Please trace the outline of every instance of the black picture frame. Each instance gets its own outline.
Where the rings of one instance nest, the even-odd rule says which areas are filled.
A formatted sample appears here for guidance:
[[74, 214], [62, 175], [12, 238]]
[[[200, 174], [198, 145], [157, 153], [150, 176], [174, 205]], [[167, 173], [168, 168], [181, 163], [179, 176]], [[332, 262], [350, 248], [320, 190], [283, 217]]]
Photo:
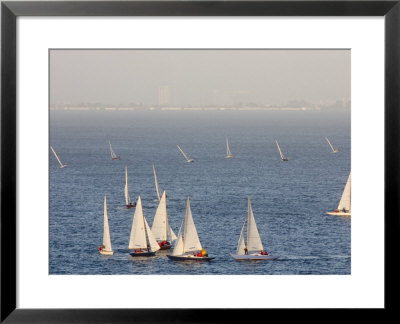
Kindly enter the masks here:
[[[17, 159], [16, 98], [16, 48], [17, 40], [16, 19], [20, 16], [382, 16], [385, 20], [385, 172], [384, 180], [385, 196], [385, 234], [385, 300], [384, 309], [376, 309], [380, 318], [396, 311], [400, 272], [395, 264], [398, 255], [400, 222], [399, 213], [400, 202], [399, 187], [400, 176], [399, 171], [400, 144], [399, 139], [400, 117], [399, 111], [400, 97], [400, 7], [399, 0], [391, 1], [382, 0], [362, 1], [292, 1], [262, 0], [258, 1], [72, 1], [2, 1], [1, 6], [1, 242], [1, 304], [0, 321], [8, 323], [109, 323], [113, 322], [124, 323], [130, 322], [143, 323], [154, 322], [161, 323], [234, 322], [249, 310], [237, 309], [108, 309], [16, 309], [17, 294], [16, 289], [16, 242], [17, 238], [16, 225], [16, 200], [17, 184], [16, 163]], [[251, 318], [264, 317], [266, 312], [276, 312], [276, 310], [258, 309], [252, 311]], [[371, 311], [367, 316], [371, 319]]]

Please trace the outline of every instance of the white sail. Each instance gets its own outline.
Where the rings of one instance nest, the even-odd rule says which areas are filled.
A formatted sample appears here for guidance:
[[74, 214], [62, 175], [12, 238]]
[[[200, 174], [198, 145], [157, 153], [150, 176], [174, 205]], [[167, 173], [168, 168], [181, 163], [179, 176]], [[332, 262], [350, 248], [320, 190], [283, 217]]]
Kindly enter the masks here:
[[239, 239], [238, 243], [237, 248], [236, 254], [240, 255], [244, 255], [245, 253], [244, 249], [245, 249], [244, 231], [245, 226], [246, 222], [244, 222]]
[[183, 255], [184, 253], [183, 239], [181, 229], [182, 231], [182, 225], [181, 223], [180, 229], [178, 233], [178, 237], [173, 250], [172, 251], [171, 255], [175, 255], [173, 256], [179, 255]]
[[334, 148], [331, 143], [327, 137], [325, 137], [325, 138], [329, 145], [333, 153], [337, 153], [338, 151], [338, 149], [334, 149]]
[[138, 199], [137, 204], [134, 215], [132, 225], [130, 236], [129, 244], [128, 248], [131, 249], [143, 248], [147, 248], [145, 228], [143, 211], [142, 207], [141, 198], [139, 195]]
[[280, 155], [280, 156], [282, 160], [285, 158], [277, 141], [276, 140], [276, 144], [278, 148]]
[[179, 150], [182, 154], [186, 160], [187, 162], [191, 162], [194, 160], [190, 158], [183, 152], [183, 151], [179, 145], [177, 145], [177, 146]]
[[346, 184], [340, 201], [338, 206], [338, 210], [341, 211], [351, 212], [351, 171], [350, 173]]
[[109, 145], [111, 157], [113, 159], [118, 158], [118, 157], [115, 153], [111, 145], [110, 141], [109, 140]]
[[172, 242], [176, 240], [177, 238], [176, 234], [175, 234], [170, 226], [168, 226], [167, 233], [167, 241]]
[[112, 252], [112, 249], [110, 236], [108, 218], [107, 207], [107, 203], [106, 196], [104, 196], [104, 218], [103, 237], [103, 246], [102, 250], [106, 251], [107, 252]]
[[154, 237], [159, 241], [167, 241], [171, 242], [177, 239], [175, 234], [169, 224], [168, 219], [166, 201], [166, 191], [164, 191], [155, 214], [151, 230], [152, 230]]
[[256, 224], [250, 201], [250, 198], [248, 198], [248, 208], [247, 229], [247, 248], [249, 252], [252, 251], [259, 251], [263, 250], [263, 246], [260, 237]]
[[63, 164], [55, 151], [51, 145], [50, 147], [54, 155], [59, 163], [61, 168], [65, 167], [66, 165]]
[[153, 233], [156, 240], [163, 241], [167, 239], [167, 234], [168, 224], [167, 217], [166, 196], [166, 192], [164, 191], [156, 211], [153, 221], [152, 227], [151, 229]]
[[196, 228], [193, 219], [191, 211], [189, 198], [188, 196], [187, 200], [185, 216], [184, 233], [184, 239], [183, 237], [184, 245], [184, 252], [202, 251], [202, 246], [200, 242]]
[[125, 191], [124, 189], [125, 197], [126, 205], [130, 205], [131, 204], [131, 200], [129, 194], [128, 181], [127, 166], [125, 168], [125, 181], [126, 179], [125, 186]]
[[228, 137], [226, 137], [226, 151], [227, 151], [226, 155], [227, 153], [226, 157], [229, 158], [233, 157], [233, 156], [230, 150], [229, 146]]
[[158, 199], [159, 201], [161, 197], [160, 194], [158, 182], [156, 172], [154, 165], [153, 163], [153, 170], [155, 182], [156, 192]]
[[157, 242], [149, 226], [145, 217], [143, 217], [145, 225], [147, 237], [149, 243], [150, 249], [153, 253], [154, 252], [160, 249], [160, 247]]

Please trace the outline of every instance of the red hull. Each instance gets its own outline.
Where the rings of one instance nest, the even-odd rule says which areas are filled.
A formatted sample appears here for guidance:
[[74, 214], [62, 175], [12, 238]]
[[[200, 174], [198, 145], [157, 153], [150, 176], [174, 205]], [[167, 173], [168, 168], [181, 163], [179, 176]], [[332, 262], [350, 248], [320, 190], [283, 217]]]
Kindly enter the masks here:
[[132, 203], [134, 204], [126, 205], [126, 208], [131, 208], [136, 207], [136, 203]]
[[117, 158], [112, 158], [112, 160], [120, 160], [120, 157], [115, 157]]

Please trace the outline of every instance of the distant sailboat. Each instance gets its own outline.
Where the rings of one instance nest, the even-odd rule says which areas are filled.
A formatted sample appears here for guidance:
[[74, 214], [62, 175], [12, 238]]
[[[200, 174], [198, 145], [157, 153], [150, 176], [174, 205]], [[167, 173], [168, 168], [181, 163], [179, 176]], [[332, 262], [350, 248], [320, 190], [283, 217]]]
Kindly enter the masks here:
[[186, 160], [187, 163], [190, 163], [194, 161], [195, 160], [191, 158], [185, 154], [179, 145], [177, 145], [177, 146], [179, 150], [182, 154]]
[[145, 217], [144, 217], [141, 199], [139, 195], [133, 219], [128, 248], [131, 250], [130, 255], [134, 257], [139, 256], [146, 256], [144, 257], [154, 256], [156, 251], [160, 250], [160, 247], [154, 237]]
[[125, 168], [125, 181], [126, 179], [124, 191], [125, 197], [126, 206], [127, 208], [131, 208], [136, 206], [136, 203], [132, 203], [130, 198], [128, 185], [128, 181], [127, 166]]
[[110, 140], [109, 143], [110, 152], [112, 160], [120, 160], [120, 156], [117, 156], [114, 151], [111, 145]]
[[161, 198], [161, 197], [160, 193], [159, 188], [157, 177], [156, 171], [153, 163], [153, 169], [155, 184], [156, 192], [158, 199], [159, 202]]
[[60, 168], [63, 168], [67, 166], [66, 164], [63, 164], [55, 151], [51, 145], [50, 147], [53, 153], [60, 165]]
[[332, 153], [337, 153], [338, 151], [338, 149], [334, 149], [334, 148], [331, 144], [331, 143], [327, 137], [325, 137], [325, 138], [329, 145], [332, 151]]
[[115, 253], [112, 249], [110, 236], [108, 220], [107, 207], [107, 203], [106, 196], [104, 196], [104, 219], [103, 238], [103, 242], [102, 246], [99, 247], [99, 250], [100, 254], [105, 255], [112, 255]]
[[[277, 259], [277, 257], [269, 255], [264, 249], [261, 240], [256, 224], [250, 201], [250, 198], [248, 198], [248, 204], [247, 217], [245, 223], [243, 224], [237, 247], [236, 254], [231, 254], [231, 256], [237, 260], [270, 260]], [[244, 232], [246, 226], [246, 235]]]
[[166, 191], [164, 191], [161, 198], [157, 209], [154, 218], [151, 230], [155, 238], [159, 245], [161, 250], [171, 249], [171, 243], [178, 238], [177, 237], [170, 226], [168, 221], [166, 199]]
[[171, 254], [167, 255], [168, 258], [175, 261], [209, 261], [215, 258], [213, 257], [208, 257], [208, 254], [201, 244], [198, 235], [193, 219], [190, 207], [189, 196], [187, 199], [184, 222], [183, 235], [181, 231], [182, 225], [179, 232], [177, 240]]
[[351, 171], [348, 178], [348, 179], [341, 197], [338, 207], [332, 212], [327, 212], [328, 215], [347, 216], [351, 216]]
[[280, 147], [277, 141], [277, 140], [275, 141], [279, 151], [281, 159], [283, 160], [281, 161], [288, 161], [289, 159], [289, 158], [284, 156]]
[[231, 152], [229, 146], [228, 137], [226, 137], [226, 149], [227, 153], [226, 158], [234, 158], [234, 156]]

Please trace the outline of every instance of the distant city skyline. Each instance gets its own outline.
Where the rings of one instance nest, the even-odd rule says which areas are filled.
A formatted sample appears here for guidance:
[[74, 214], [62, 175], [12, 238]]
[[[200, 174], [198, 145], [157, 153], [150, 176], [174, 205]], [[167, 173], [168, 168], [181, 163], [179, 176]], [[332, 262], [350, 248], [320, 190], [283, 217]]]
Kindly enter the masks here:
[[130, 106], [134, 105], [177, 106], [244, 106], [248, 105], [273, 106], [284, 106], [293, 103], [314, 105], [330, 105], [335, 102], [350, 102], [350, 50], [50, 50], [50, 102], [51, 106], [66, 105], [95, 105]]

